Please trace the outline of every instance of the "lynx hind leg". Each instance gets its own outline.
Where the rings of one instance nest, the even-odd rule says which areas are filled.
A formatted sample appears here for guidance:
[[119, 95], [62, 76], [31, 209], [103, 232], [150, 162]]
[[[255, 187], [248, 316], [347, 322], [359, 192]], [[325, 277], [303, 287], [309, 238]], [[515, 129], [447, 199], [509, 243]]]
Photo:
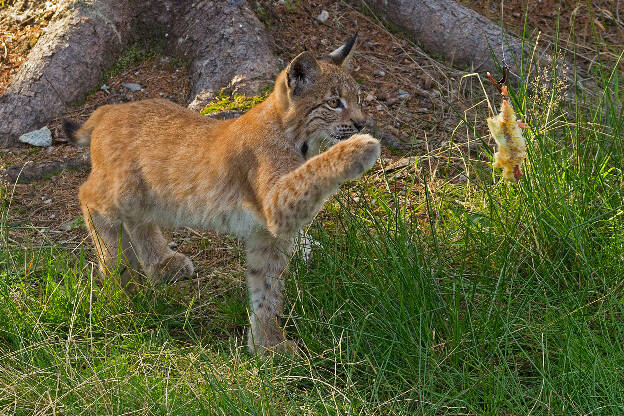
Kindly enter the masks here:
[[274, 351], [295, 352], [295, 345], [290, 341], [286, 340], [279, 319], [283, 312], [283, 296], [284, 282], [290, 253], [292, 249], [292, 242], [276, 239], [267, 231], [253, 233], [247, 242], [247, 276], [250, 310], [250, 326], [248, 334], [248, 348], [251, 353], [266, 354]]
[[149, 223], [131, 223], [125, 222], [125, 228], [130, 235], [133, 250], [144, 270], [151, 279], [153, 283], [157, 284], [165, 282], [174, 282], [184, 280], [189, 278], [193, 275], [194, 269], [192, 261], [183, 254], [174, 252], [168, 247], [167, 242], [163, 236], [161, 230], [157, 225]]
[[82, 208], [86, 226], [93, 242], [99, 265], [101, 275], [105, 275], [113, 273], [119, 266], [120, 270], [120, 282], [122, 287], [126, 288], [132, 280], [132, 275], [140, 272], [140, 264], [130, 244], [130, 239], [121, 222], [117, 220], [108, 218], [91, 209], [84, 203]]

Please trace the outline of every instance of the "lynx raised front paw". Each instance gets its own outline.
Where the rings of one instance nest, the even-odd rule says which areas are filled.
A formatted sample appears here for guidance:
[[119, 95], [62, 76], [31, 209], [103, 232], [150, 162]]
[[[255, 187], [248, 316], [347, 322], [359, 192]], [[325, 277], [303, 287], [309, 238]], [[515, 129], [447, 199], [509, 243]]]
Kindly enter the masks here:
[[188, 279], [193, 275], [194, 269], [192, 261], [184, 255], [179, 253], [174, 253], [160, 262], [155, 271], [155, 276], [159, 283], [163, 283], [165, 282], [170, 283]]
[[345, 156], [344, 162], [345, 164], [344, 169], [345, 180], [356, 179], [360, 177], [366, 170], [373, 166], [380, 154], [380, 145], [378, 140], [368, 134], [356, 134], [339, 144], [345, 146], [344, 152]]

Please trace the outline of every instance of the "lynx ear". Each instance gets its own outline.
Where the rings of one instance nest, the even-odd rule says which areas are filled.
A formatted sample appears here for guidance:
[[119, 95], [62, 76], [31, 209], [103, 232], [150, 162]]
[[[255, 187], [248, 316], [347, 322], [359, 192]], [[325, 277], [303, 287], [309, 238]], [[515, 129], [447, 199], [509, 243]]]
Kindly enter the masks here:
[[355, 45], [356, 40], [358, 36], [358, 32], [356, 32], [346, 43], [335, 50], [328, 55], [331, 61], [335, 64], [341, 66], [347, 67], [352, 56], [354, 50], [353, 46]]
[[306, 90], [309, 85], [313, 83], [321, 71], [320, 67], [317, 61], [310, 52], [303, 52], [296, 57], [295, 57], [286, 70], [287, 82], [289, 88], [293, 96], [299, 95]]

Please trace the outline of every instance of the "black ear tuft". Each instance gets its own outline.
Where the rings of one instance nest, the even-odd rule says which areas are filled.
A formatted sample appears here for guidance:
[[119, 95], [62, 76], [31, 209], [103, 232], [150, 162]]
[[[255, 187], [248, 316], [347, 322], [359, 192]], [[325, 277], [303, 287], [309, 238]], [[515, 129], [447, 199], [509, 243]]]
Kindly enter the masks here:
[[354, 46], [358, 36], [358, 32], [356, 32], [346, 43], [335, 50], [329, 54], [330, 60], [335, 64], [341, 66], [347, 66], [354, 50]]
[[316, 78], [321, 71], [318, 63], [311, 53], [307, 52], [302, 52], [290, 63], [286, 71], [288, 86], [294, 96], [300, 95], [309, 85], [313, 83]]

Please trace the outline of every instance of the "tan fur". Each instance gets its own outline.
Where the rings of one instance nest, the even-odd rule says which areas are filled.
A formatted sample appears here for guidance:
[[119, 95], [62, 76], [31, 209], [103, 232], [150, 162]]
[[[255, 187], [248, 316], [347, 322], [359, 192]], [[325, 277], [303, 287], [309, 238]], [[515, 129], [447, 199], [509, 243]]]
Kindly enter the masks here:
[[[247, 240], [247, 268], [251, 315], [249, 346], [252, 351], [288, 347], [278, 320], [283, 311], [282, 293], [286, 268], [296, 234], [321, 208], [323, 203], [343, 182], [360, 177], [375, 162], [380, 152], [379, 142], [368, 134], [356, 134], [353, 121], [361, 125], [365, 117], [359, 105], [357, 85], [343, 67], [329, 61], [318, 61], [304, 51], [278, 76], [273, 93], [263, 102], [239, 118], [225, 121], [218, 121], [164, 100], [147, 100], [98, 108], [74, 136], [78, 142], [85, 144], [90, 140], [92, 170], [88, 179], [80, 188], [79, 197], [103, 272], [115, 268], [119, 259], [130, 268], [143, 271], [155, 282], [180, 280], [193, 275], [193, 265], [187, 257], [169, 249], [159, 227], [192, 226], [234, 234]], [[339, 111], [330, 108], [327, 100], [336, 95], [344, 101], [347, 107]], [[334, 145], [316, 156], [310, 153], [322, 151], [328, 145]]]

